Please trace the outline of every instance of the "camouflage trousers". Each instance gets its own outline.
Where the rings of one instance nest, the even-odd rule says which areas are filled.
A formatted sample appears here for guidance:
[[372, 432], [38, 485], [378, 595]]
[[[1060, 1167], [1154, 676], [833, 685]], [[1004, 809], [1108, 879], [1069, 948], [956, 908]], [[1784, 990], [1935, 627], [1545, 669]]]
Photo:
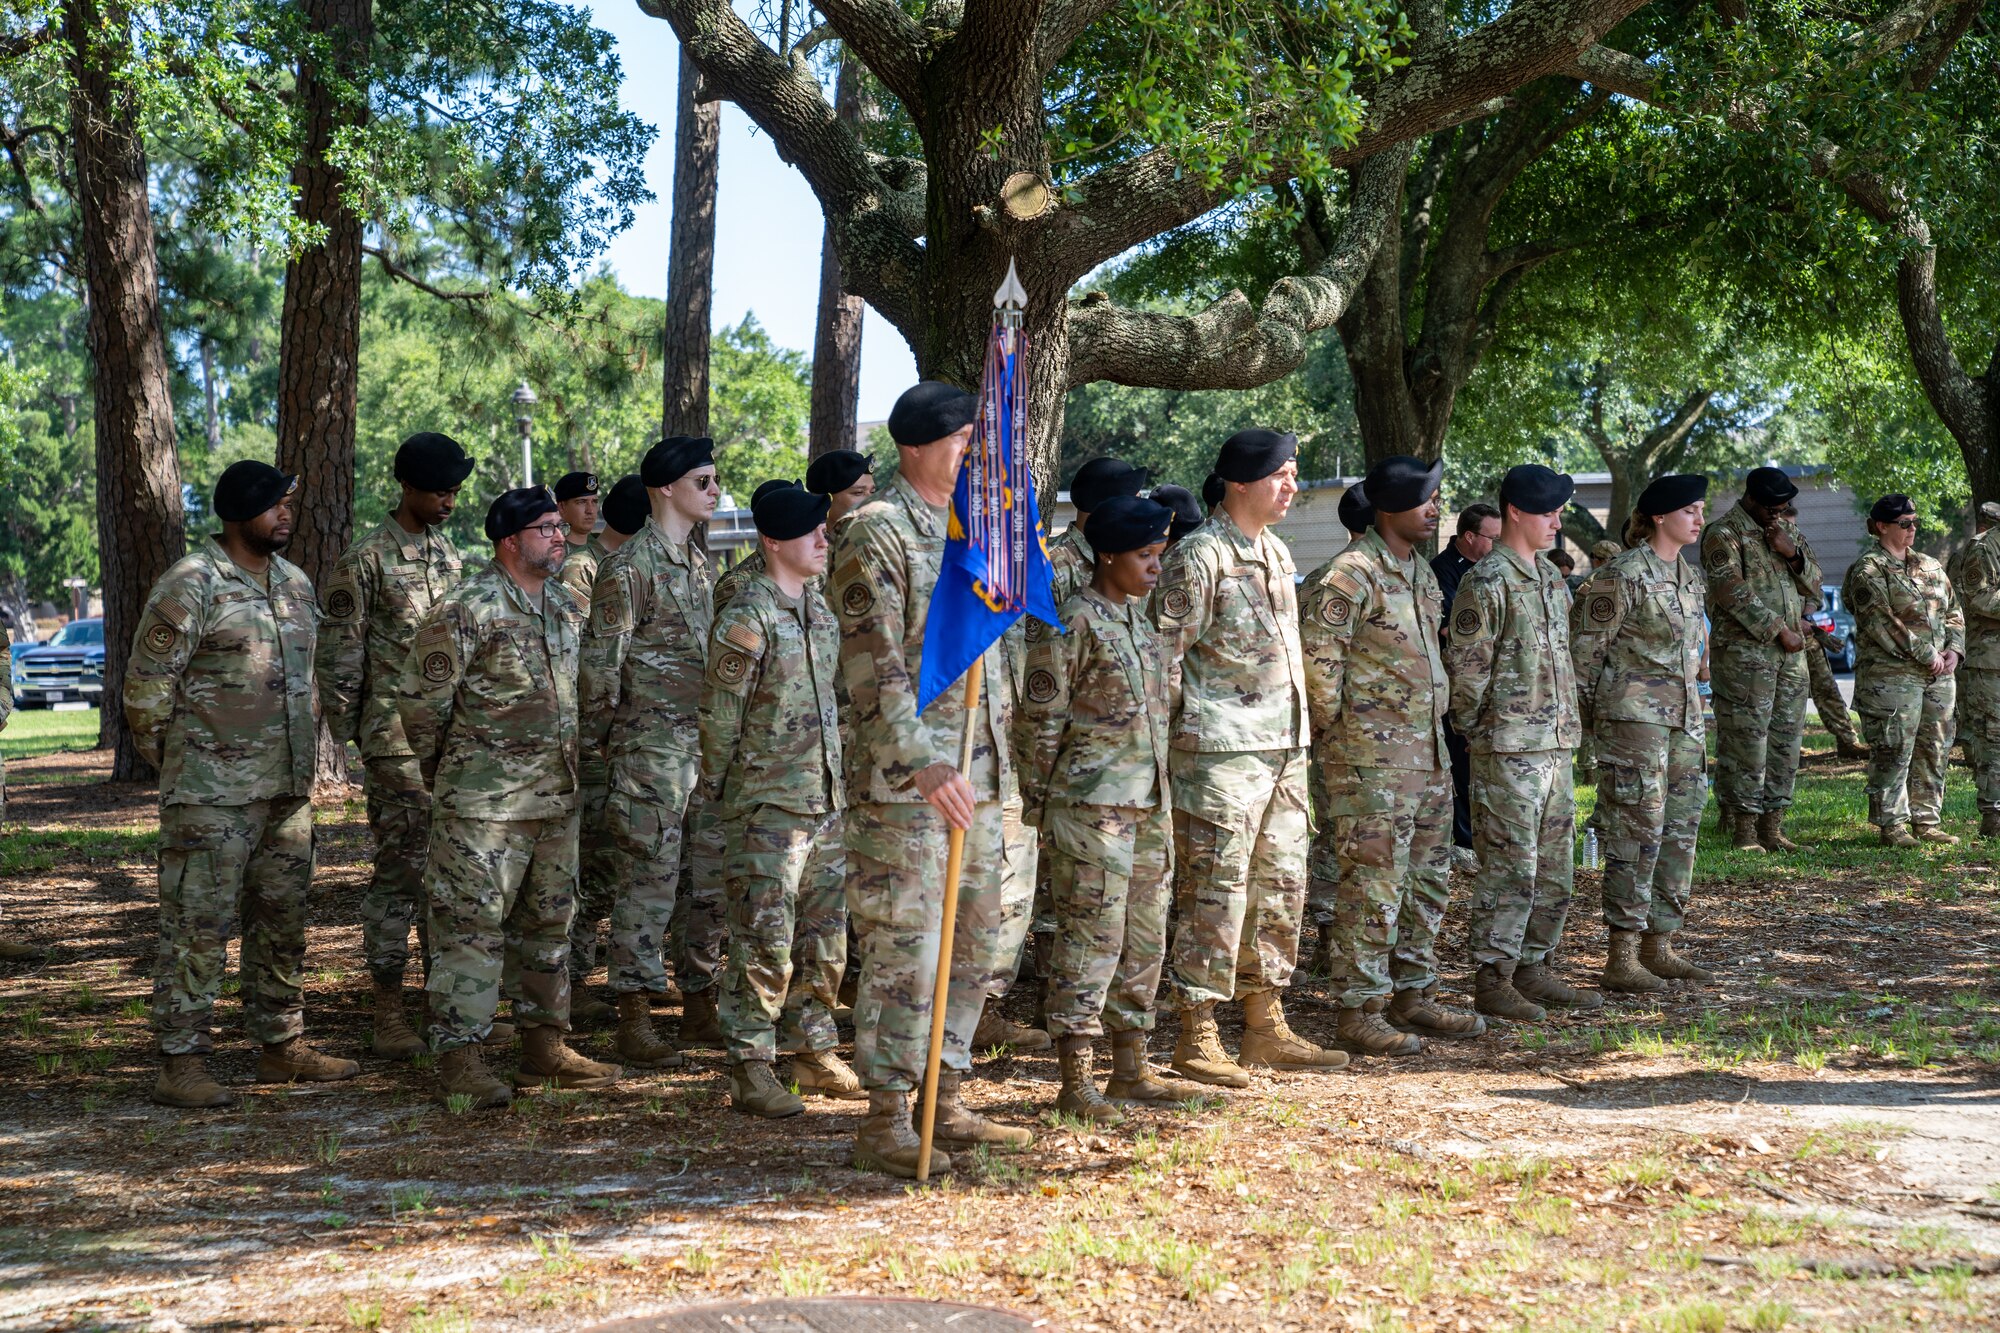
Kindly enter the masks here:
[[1604, 857], [1602, 888], [1604, 918], [1610, 930], [1670, 932], [1680, 929], [1690, 898], [1699, 826], [1707, 795], [1704, 741], [1684, 730], [1651, 723], [1604, 720], [1595, 725], [1598, 765], [1597, 805]]
[[1078, 805], [1047, 807], [1041, 826], [1050, 843], [1049, 870], [1058, 925], [1046, 1005], [1049, 1035], [1101, 1035], [1103, 1031], [1150, 1030], [1154, 1025], [1157, 994], [1164, 960], [1172, 859], [1171, 815], [1161, 808]]
[[1394, 991], [1425, 988], [1437, 980], [1435, 942], [1448, 902], [1452, 798], [1449, 768], [1397, 769], [1333, 764], [1326, 775], [1342, 871], [1334, 930], [1335, 982], [1342, 1008], [1356, 1008]]
[[1473, 964], [1541, 964], [1558, 948], [1572, 897], [1575, 811], [1571, 752], [1564, 748], [1524, 753], [1474, 753], [1471, 758], [1470, 794], [1479, 867], [1470, 922], [1470, 950]]
[[1866, 782], [1870, 822], [1882, 828], [1905, 823], [1936, 824], [1941, 819], [1948, 754], [1953, 740], [1956, 681], [1954, 675], [1935, 679], [1917, 671], [1864, 669], [1855, 676], [1854, 704], [1871, 751]]
[[1307, 809], [1307, 751], [1294, 749], [1238, 752], [1171, 752], [1170, 763], [1173, 802], [1175, 927], [1170, 954], [1173, 978], [1183, 1005], [1230, 1000], [1243, 993], [1287, 987], [1295, 967], [1306, 889], [1306, 856], [1312, 828]]
[[570, 988], [567, 966], [568, 938], [577, 882], [578, 816], [573, 813], [540, 819], [489, 820], [440, 815], [434, 819], [426, 877], [429, 899], [431, 966], [426, 985], [431, 1015], [429, 1046], [434, 1055], [486, 1039], [503, 990], [520, 1025], [568, 1027]]
[[832, 1050], [840, 1040], [832, 1014], [846, 962], [845, 865], [841, 813], [801, 814], [766, 804], [725, 821], [728, 952], [719, 992], [719, 1021], [729, 1060], [773, 1062], [777, 1054]]
[[289, 796], [231, 806], [176, 804], [162, 806], [159, 863], [159, 947], [154, 974], [152, 1017], [161, 1052], [170, 1056], [211, 1051], [211, 1016], [224, 973], [229, 939], [241, 921], [240, 991], [248, 1036], [261, 1045], [283, 1041], [302, 1033], [306, 903], [314, 868], [313, 812], [309, 799]]
[[1716, 789], [1718, 802], [1725, 808], [1751, 813], [1780, 812], [1790, 807], [1798, 768], [1808, 679], [1803, 653], [1786, 653], [1776, 647], [1734, 639], [1713, 646], [1713, 701], [1717, 733]]
[[400, 984], [410, 959], [409, 937], [413, 929], [418, 933], [419, 949], [425, 951], [424, 937], [427, 927], [423, 890], [432, 799], [413, 755], [367, 760], [364, 784], [368, 822], [376, 845], [373, 871], [360, 907], [365, 961], [373, 979], [380, 984]]
[[1307, 784], [1314, 830], [1308, 852], [1308, 885], [1304, 918], [1323, 928], [1332, 922], [1336, 914], [1339, 873], [1339, 866], [1333, 822], [1329, 813], [1331, 799], [1326, 789], [1324, 770], [1332, 761], [1330, 756], [1324, 758], [1316, 741], [1307, 770]]
[[587, 777], [580, 782], [579, 809], [579, 882], [576, 910], [571, 922], [569, 968], [573, 991], [581, 987], [599, 964], [599, 930], [609, 916], [620, 885], [628, 879], [627, 861], [617, 842], [604, 831], [604, 812], [608, 791], [608, 780], [600, 776], [595, 781]]
[[728, 935], [725, 889], [726, 831], [718, 810], [698, 796], [691, 802], [687, 819], [689, 833], [671, 919], [674, 971], [678, 986], [685, 994], [697, 993], [718, 985], [724, 969]]
[[[854, 1011], [856, 1072], [870, 1090], [913, 1090], [922, 1083], [929, 1040], [949, 842], [947, 821], [927, 803], [851, 805], [845, 813], [846, 903], [861, 958]], [[980, 802], [965, 840], [944, 1021], [943, 1064], [960, 1072], [970, 1069], [970, 1041], [985, 1003], [1014, 968], [1029, 924], [1033, 892], [1032, 847], [1019, 803]]]
[[1841, 695], [1829, 661], [1824, 651], [1816, 643], [1809, 643], [1806, 653], [1810, 694], [1821, 723], [1840, 746], [1851, 749], [1860, 743], [1848, 704]]
[[1975, 776], [1978, 809], [1983, 813], [2000, 812], [2000, 669], [1960, 667], [1956, 673], [1957, 691], [1956, 728]]
[[615, 778], [607, 795], [603, 819], [606, 836], [613, 844], [619, 878], [610, 909], [609, 985], [613, 993], [665, 993], [669, 942], [673, 940], [675, 971], [684, 994], [706, 990], [716, 984], [727, 936], [722, 884], [725, 837], [719, 819], [693, 791], [698, 761], [680, 756], [669, 771], [648, 773], [643, 781]]

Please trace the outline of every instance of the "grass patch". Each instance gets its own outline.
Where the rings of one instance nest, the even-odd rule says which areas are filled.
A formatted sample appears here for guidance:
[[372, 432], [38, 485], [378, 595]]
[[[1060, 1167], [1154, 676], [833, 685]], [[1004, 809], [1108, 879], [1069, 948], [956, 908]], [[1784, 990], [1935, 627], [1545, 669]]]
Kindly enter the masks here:
[[53, 753], [96, 749], [100, 717], [98, 710], [15, 709], [0, 732], [0, 759], [13, 760], [30, 758]]
[[157, 829], [21, 829], [0, 840], [0, 874], [45, 873], [79, 861], [116, 864], [153, 861], [156, 857], [159, 841]]

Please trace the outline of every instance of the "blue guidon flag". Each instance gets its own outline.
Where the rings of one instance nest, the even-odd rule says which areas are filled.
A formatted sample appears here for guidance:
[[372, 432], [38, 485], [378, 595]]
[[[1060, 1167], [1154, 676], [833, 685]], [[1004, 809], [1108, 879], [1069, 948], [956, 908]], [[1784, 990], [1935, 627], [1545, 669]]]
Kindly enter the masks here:
[[1026, 337], [1022, 327], [1026, 296], [1011, 259], [1005, 280], [995, 295], [995, 315], [982, 377], [980, 415], [955, 483], [942, 566], [928, 609], [920, 665], [918, 707], [920, 711], [955, 682], [1026, 611], [1061, 632], [1053, 596], [1051, 563], [1043, 540], [1032, 479], [1017, 441], [1026, 431]]

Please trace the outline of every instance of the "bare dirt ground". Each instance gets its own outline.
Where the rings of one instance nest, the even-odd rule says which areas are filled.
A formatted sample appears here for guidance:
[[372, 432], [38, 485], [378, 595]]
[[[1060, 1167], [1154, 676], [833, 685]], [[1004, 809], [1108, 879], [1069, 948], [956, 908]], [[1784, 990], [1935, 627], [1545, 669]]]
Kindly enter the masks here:
[[[1825, 813], [1797, 828], [1824, 846], [1789, 866], [1707, 856], [1686, 944], [1720, 967], [1717, 983], [1433, 1049], [1409, 1062], [1365, 1061], [1335, 1076], [1263, 1075], [1247, 1093], [1143, 1113], [1102, 1132], [1055, 1120], [1053, 1059], [994, 1055], [967, 1089], [990, 1113], [1038, 1128], [1038, 1144], [917, 1190], [847, 1166], [855, 1106], [823, 1102], [776, 1126], [731, 1112], [719, 1054], [597, 1094], [534, 1093], [506, 1112], [456, 1117], [435, 1102], [427, 1073], [370, 1059], [356, 908], [370, 847], [358, 803], [322, 808], [318, 896], [311, 913], [308, 1027], [326, 1049], [362, 1060], [362, 1078], [333, 1088], [258, 1089], [231, 998], [221, 1005], [218, 1073], [245, 1097], [230, 1111], [182, 1114], [153, 1106], [145, 1005], [154, 945], [152, 791], [101, 784], [102, 755], [62, 755], [12, 764], [0, 894], [6, 932], [47, 949], [44, 961], [0, 969], [0, 1328], [573, 1328], [728, 1296], [863, 1293], [972, 1299], [1073, 1329], [1645, 1329], [2000, 1328], [2000, 945], [1992, 861], [1975, 845], [1909, 857], [1880, 851]], [[1587, 977], [1602, 960], [1591, 877], [1581, 875], [1568, 969]], [[1323, 982], [1302, 976], [1287, 1005], [1298, 1029], [1325, 1039], [1334, 1019]], [[1458, 917], [1447, 928], [1448, 988], [1464, 986]], [[1170, 1017], [1153, 1043], [1162, 1063], [1173, 1039]], [[1819, 764], [1822, 784], [1854, 778]]]

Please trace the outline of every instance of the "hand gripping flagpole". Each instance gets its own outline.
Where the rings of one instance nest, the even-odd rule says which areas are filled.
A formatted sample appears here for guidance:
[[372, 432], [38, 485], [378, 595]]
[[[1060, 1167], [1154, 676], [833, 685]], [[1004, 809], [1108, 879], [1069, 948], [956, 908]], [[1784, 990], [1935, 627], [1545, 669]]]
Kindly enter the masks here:
[[[995, 312], [981, 387], [981, 423], [963, 467], [974, 469], [966, 522], [970, 539], [990, 552], [1000, 545], [1011, 553], [1006, 568], [988, 568], [986, 585], [1002, 598], [1019, 598], [1026, 588], [1024, 533], [1016, 532], [1013, 543], [999, 543], [992, 523], [1022, 523], [1022, 506], [1010, 502], [1010, 480], [994, 463], [1003, 453], [1001, 442], [1019, 432], [1025, 403], [1023, 316], [1027, 296], [1011, 259], [1007, 275], [994, 297]], [[949, 833], [946, 876], [923, 1091], [916, 1181], [928, 1181], [934, 1137], [938, 1087], [966, 831], [953, 825]], [[983, 655], [974, 658], [965, 673], [965, 706], [958, 772], [970, 778], [982, 681]]]

